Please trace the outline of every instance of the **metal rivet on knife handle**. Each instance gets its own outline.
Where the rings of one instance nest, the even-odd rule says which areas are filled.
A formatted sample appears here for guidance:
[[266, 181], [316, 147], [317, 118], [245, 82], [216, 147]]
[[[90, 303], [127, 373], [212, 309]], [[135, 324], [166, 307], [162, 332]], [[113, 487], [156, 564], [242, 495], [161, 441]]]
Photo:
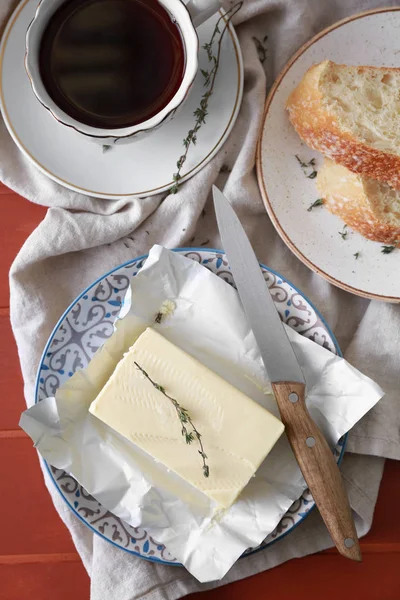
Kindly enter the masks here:
[[311, 448], [312, 447], [314, 446], [316, 442], [315, 440], [316, 439], [311, 436], [306, 439], [306, 445]]
[[346, 538], [344, 541], [346, 548], [352, 548], [354, 546], [355, 542], [352, 538]]
[[298, 393], [293, 392], [289, 394], [289, 401], [293, 403], [295, 403], [297, 402], [299, 398], [297, 394]]

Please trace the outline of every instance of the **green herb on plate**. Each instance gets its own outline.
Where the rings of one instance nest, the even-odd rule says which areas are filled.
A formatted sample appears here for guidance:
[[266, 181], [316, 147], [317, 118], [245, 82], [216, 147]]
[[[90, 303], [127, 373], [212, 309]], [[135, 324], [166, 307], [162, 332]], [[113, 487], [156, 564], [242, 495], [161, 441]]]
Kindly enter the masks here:
[[400, 242], [400, 241], [396, 241], [394, 245], [385, 245], [381, 246], [381, 252], [384, 254], [388, 254], [394, 251], [398, 246]]
[[311, 204], [307, 210], [309, 212], [311, 212], [313, 208], [320, 206], [321, 206], [324, 204], [324, 200], [321, 198], [320, 198], [316, 200], [316, 201]]
[[303, 169], [305, 169], [309, 167], [314, 167], [316, 162], [315, 158], [312, 158], [309, 162], [305, 162], [301, 160], [299, 156], [296, 154], [295, 156], [300, 165]]
[[[307, 162], [303, 161], [297, 154], [295, 156], [299, 164], [307, 178], [312, 179], [313, 179], [317, 176], [317, 172], [314, 167], [317, 159], [313, 158]], [[309, 169], [311, 169], [311, 173], [308, 173]]]

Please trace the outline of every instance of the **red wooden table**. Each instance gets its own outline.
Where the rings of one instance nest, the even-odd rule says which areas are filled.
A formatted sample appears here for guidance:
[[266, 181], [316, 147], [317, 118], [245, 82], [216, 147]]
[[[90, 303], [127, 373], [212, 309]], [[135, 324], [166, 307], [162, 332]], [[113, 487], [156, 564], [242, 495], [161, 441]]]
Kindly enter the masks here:
[[[2, 392], [0, 403], [0, 600], [89, 600], [89, 579], [75, 550], [67, 530], [59, 519], [44, 485], [36, 454], [29, 439], [18, 427], [20, 413], [25, 407], [18, 357], [9, 322], [8, 270], [15, 255], [29, 234], [44, 217], [46, 209], [29, 203], [0, 184], [0, 198], [2, 213], [0, 236], [2, 243], [0, 258], [0, 388]], [[336, 600], [340, 597], [350, 597], [356, 600], [396, 600], [400, 598], [400, 519], [397, 512], [400, 502], [400, 463], [387, 461], [372, 530], [361, 542], [364, 560], [362, 564], [356, 564], [342, 558], [333, 550], [301, 559], [293, 560], [279, 567], [218, 590], [192, 596], [190, 600], [239, 600], [273, 598], [280, 600]]]

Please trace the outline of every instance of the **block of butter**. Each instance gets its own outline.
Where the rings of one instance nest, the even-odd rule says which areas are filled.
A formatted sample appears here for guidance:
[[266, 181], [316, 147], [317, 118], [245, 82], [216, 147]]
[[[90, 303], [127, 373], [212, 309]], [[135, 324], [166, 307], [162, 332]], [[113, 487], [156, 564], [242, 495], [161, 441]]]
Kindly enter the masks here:
[[[151, 328], [148, 328], [137, 340], [117, 365], [112, 375], [90, 407], [91, 413], [218, 503], [220, 507], [228, 508], [236, 499], [272, 448], [284, 430], [283, 424], [265, 409]], [[189, 422], [182, 423], [176, 406], [163, 392], [156, 388], [157, 384], [186, 411], [196, 430], [200, 434], [209, 474], [205, 477], [203, 458], [199, 452], [199, 441], [194, 433], [192, 443], [188, 444], [181, 432], [183, 423], [189, 433], [193, 430]]]

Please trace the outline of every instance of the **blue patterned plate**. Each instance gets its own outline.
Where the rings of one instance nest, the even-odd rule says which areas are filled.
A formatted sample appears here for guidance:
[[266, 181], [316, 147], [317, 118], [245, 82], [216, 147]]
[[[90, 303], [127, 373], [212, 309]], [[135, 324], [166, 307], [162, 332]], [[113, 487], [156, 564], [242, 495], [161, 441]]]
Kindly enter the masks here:
[[[139, 272], [147, 256], [143, 256], [117, 267], [96, 281], [77, 297], [59, 320], [45, 348], [39, 369], [36, 385], [36, 402], [51, 395], [77, 370], [86, 367], [96, 351], [113, 332], [113, 323], [119, 312], [123, 298], [132, 278]], [[96, 534], [126, 551], [146, 559], [171, 565], [180, 565], [163, 545], [158, 543], [144, 529], [132, 527], [108, 511], [81, 487], [75, 479], [63, 471], [47, 465], [49, 473], [57, 489], [75, 515]], [[282, 319], [296, 331], [336, 354], [341, 355], [336, 339], [321, 315], [303, 294], [276, 272], [262, 265], [265, 278]], [[264, 548], [286, 535], [303, 520], [314, 506], [314, 500], [307, 489], [300, 498], [293, 503], [276, 528], [258, 547], [248, 549], [243, 556], [247, 556]], [[175, 250], [198, 262], [233, 286], [233, 279], [225, 255], [219, 250], [190, 248]], [[344, 453], [345, 436], [338, 443], [333, 451], [339, 463]]]

